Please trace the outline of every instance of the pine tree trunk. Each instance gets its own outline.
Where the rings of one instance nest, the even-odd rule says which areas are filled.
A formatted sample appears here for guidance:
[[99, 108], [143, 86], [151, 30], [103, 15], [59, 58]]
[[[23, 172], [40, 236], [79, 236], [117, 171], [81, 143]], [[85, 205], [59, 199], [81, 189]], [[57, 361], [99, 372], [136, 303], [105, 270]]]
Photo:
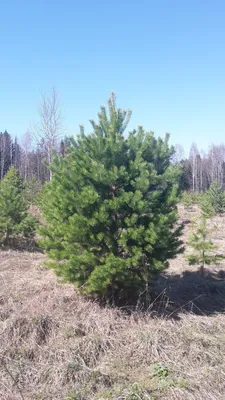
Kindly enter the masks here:
[[204, 275], [204, 265], [201, 265], [199, 269], [200, 274], [203, 275]]
[[4, 236], [3, 243], [5, 245], [7, 245], [9, 240], [9, 235], [8, 231], [7, 231]]

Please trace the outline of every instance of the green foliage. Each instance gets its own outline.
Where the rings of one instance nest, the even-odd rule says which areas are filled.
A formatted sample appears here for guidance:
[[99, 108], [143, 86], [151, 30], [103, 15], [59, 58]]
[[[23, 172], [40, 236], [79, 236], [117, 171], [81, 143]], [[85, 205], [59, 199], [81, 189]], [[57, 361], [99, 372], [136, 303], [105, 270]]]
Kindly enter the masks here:
[[197, 205], [201, 203], [201, 199], [202, 199], [203, 195], [202, 193], [190, 192], [185, 191], [182, 193], [181, 202], [186, 208], [190, 209], [195, 205]]
[[224, 213], [225, 209], [225, 195], [223, 190], [222, 187], [216, 184], [212, 184], [209, 189], [209, 190], [205, 192], [203, 198], [201, 202], [201, 207], [202, 211], [205, 215], [210, 217], [214, 214], [220, 214]]
[[38, 196], [41, 191], [42, 187], [42, 183], [34, 177], [32, 177], [32, 178], [24, 182], [24, 196], [25, 200], [28, 204], [32, 204], [32, 205], [36, 204]]
[[211, 238], [211, 234], [215, 231], [215, 227], [211, 228], [207, 228], [207, 218], [203, 214], [199, 223], [193, 221], [193, 227], [194, 231], [190, 235], [188, 242], [188, 245], [192, 247], [194, 251], [186, 256], [187, 260], [188, 260], [190, 265], [200, 265], [200, 272], [204, 272], [205, 265], [217, 264], [220, 260], [224, 259], [224, 255], [220, 254], [216, 254], [215, 252], [218, 248], [213, 242]]
[[92, 121], [93, 133], [86, 136], [82, 128], [77, 141], [72, 141], [65, 158], [56, 157], [52, 163], [53, 179], [45, 187], [42, 193], [40, 203], [45, 222], [40, 231], [42, 238], [41, 244], [52, 261], [49, 265], [67, 281], [75, 281], [82, 292], [106, 296], [124, 296], [131, 297], [135, 293], [143, 291], [152, 275], [166, 268], [168, 264], [167, 260], [175, 256], [181, 249], [180, 233], [182, 228], [177, 223], [177, 204], [179, 193], [178, 181], [181, 171], [179, 166], [171, 165], [170, 160], [174, 150], [168, 144], [169, 136], [157, 139], [152, 132], [145, 132], [142, 127], [130, 133], [126, 139], [123, 135], [130, 118], [130, 113], [116, 108], [114, 94], [109, 100], [109, 117], [104, 106], [100, 109], [98, 124]]
[[169, 374], [169, 369], [166, 367], [156, 362], [153, 366], [153, 370], [152, 375], [155, 376], [163, 378], [166, 378]]
[[28, 213], [26, 217], [23, 219], [19, 225], [18, 233], [22, 234], [23, 237], [29, 238], [33, 238], [35, 235], [36, 230], [38, 226], [38, 222], [37, 219], [30, 214]]
[[22, 234], [25, 236], [30, 236], [34, 234], [35, 223], [35, 219], [27, 213], [27, 206], [23, 196], [24, 186], [18, 172], [15, 168], [11, 167], [1, 182], [0, 187], [0, 236], [6, 240], [12, 235]]

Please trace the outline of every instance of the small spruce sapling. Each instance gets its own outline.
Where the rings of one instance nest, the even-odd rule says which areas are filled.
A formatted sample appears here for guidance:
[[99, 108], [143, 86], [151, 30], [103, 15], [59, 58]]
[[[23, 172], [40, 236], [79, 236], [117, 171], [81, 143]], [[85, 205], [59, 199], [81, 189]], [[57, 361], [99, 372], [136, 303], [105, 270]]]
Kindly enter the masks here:
[[205, 269], [205, 265], [218, 264], [218, 262], [225, 258], [224, 254], [215, 254], [215, 252], [218, 248], [213, 242], [210, 236], [215, 231], [216, 227], [210, 228], [207, 227], [207, 221], [206, 217], [203, 213], [199, 225], [194, 220], [193, 225], [194, 231], [190, 235], [188, 242], [188, 244], [194, 251], [191, 253], [187, 254], [186, 258], [190, 265], [200, 265], [199, 271], [202, 275]]

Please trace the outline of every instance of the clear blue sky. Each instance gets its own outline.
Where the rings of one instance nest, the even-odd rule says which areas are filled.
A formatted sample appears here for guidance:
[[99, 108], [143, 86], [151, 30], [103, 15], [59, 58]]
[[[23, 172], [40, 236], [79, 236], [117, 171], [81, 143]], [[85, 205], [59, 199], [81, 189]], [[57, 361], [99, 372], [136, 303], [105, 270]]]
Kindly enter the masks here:
[[104, 104], [111, 90], [117, 93], [118, 105], [124, 108], [131, 108], [133, 112], [130, 129], [141, 123], [147, 129], [154, 130], [158, 136], [170, 131], [172, 143], [181, 143], [187, 150], [193, 140], [200, 146], [207, 149], [209, 143], [225, 141], [225, 0], [116, 0], [112, 1], [94, 0], [34, 0], [2, 0], [0, 15], [1, 19], [0, 47], [1, 53], [0, 84], [0, 131], [6, 129], [14, 135], [21, 137], [37, 117], [36, 107], [42, 92], [48, 92], [54, 83], [58, 91], [65, 116], [65, 125], [69, 134], [77, 133], [79, 124], [84, 124], [87, 132], [89, 128], [88, 119], [96, 117], [100, 105]]

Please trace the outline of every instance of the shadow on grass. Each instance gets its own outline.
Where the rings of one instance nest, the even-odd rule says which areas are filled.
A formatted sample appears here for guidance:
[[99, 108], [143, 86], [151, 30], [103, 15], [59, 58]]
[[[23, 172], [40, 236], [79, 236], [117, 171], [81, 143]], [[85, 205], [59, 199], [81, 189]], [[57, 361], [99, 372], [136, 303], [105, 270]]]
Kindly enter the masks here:
[[215, 313], [221, 313], [225, 312], [225, 271], [222, 270], [215, 273], [208, 270], [203, 275], [198, 272], [186, 271], [181, 275], [161, 275], [152, 285], [152, 290], [153, 298], [151, 308], [154, 314], [168, 318], [179, 319], [179, 314], [183, 312], [190, 312], [197, 315], [211, 315]]
[[8, 242], [3, 244], [1, 242], [0, 245], [0, 250], [3, 251], [13, 250], [21, 252], [29, 252], [34, 253], [38, 252], [39, 253], [43, 253], [43, 251], [38, 245], [34, 238], [25, 238], [20, 237], [16, 238], [10, 238], [6, 241]]
[[218, 313], [225, 313], [225, 270], [215, 271], [205, 270], [204, 275], [196, 271], [190, 271], [186, 270], [181, 274], [164, 274], [159, 276], [151, 281], [149, 294], [147, 297], [145, 290], [137, 297], [135, 293], [119, 291], [112, 296], [96, 298], [84, 294], [85, 299], [97, 301], [100, 306], [104, 308], [116, 308], [125, 314], [134, 316], [143, 313], [143, 315], [149, 314], [154, 318], [161, 317], [169, 319], [179, 320], [183, 313], [190, 313], [201, 316], [209, 316]]

